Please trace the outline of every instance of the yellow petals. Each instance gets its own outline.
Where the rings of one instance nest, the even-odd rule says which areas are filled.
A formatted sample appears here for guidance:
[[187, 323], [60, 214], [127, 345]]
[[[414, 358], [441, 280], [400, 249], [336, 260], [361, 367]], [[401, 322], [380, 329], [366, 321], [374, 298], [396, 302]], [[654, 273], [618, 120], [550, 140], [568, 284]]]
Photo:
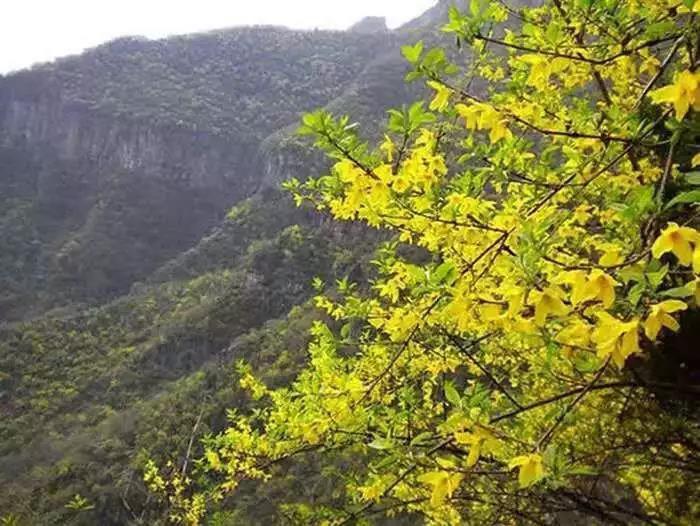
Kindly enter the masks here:
[[396, 147], [394, 143], [388, 135], [385, 135], [384, 140], [379, 148], [385, 155], [389, 163], [393, 162], [395, 151], [396, 153]]
[[658, 259], [665, 253], [672, 252], [683, 266], [690, 266], [693, 261], [693, 249], [692, 244], [700, 245], [700, 234], [697, 230], [687, 227], [680, 227], [676, 223], [670, 222], [667, 227], [656, 240], [652, 247], [652, 255]]
[[491, 144], [494, 144], [501, 140], [501, 139], [510, 137], [511, 133], [507, 127], [507, 120], [501, 119], [493, 123], [489, 136]]
[[589, 345], [591, 337], [591, 328], [587, 323], [581, 322], [575, 322], [563, 329], [557, 336], [556, 341], [564, 345], [580, 347], [584, 348]]
[[205, 452], [205, 457], [210, 467], [215, 471], [221, 470], [222, 464], [219, 455], [214, 450], [208, 449]]
[[501, 316], [502, 312], [500, 306], [495, 304], [485, 304], [479, 307], [479, 311], [482, 319], [488, 322], [497, 320]]
[[529, 76], [527, 80], [528, 85], [541, 90], [547, 89], [551, 75], [560, 73], [566, 69], [570, 65], [570, 61], [562, 58], [556, 58], [546, 57], [539, 54], [523, 54], [518, 57], [519, 61], [530, 65], [531, 67]]
[[686, 310], [688, 305], [684, 302], [679, 300], [667, 300], [651, 307], [651, 311], [647, 319], [644, 324], [645, 335], [652, 341], [656, 341], [658, 334], [663, 326], [675, 332], [680, 328], [679, 324], [670, 314], [676, 312]]
[[519, 487], [524, 488], [529, 487], [545, 477], [545, 473], [542, 455], [535, 453], [532, 454], [516, 457], [509, 462], [509, 470], [519, 466]]
[[594, 269], [589, 276], [587, 286], [587, 297], [600, 300], [605, 308], [609, 308], [614, 303], [615, 297], [615, 292], [614, 288], [617, 283], [613, 278], [604, 272], [598, 269]]
[[606, 249], [602, 255], [599, 260], [599, 265], [603, 267], [611, 267], [619, 265], [624, 262], [624, 258], [621, 254], [621, 248], [613, 246]]
[[459, 432], [454, 434], [455, 440], [458, 444], [470, 446], [469, 453], [466, 463], [467, 467], [471, 467], [475, 465], [482, 453], [487, 453], [494, 450], [498, 447], [498, 443], [493, 434], [483, 427], [477, 427], [475, 431], [471, 433], [465, 432]]
[[627, 358], [631, 355], [640, 352], [638, 330], [639, 324], [639, 320], [632, 320], [628, 322], [623, 322], [605, 312], [601, 312], [597, 314], [599, 319], [599, 323], [594, 330], [592, 336], [592, 340], [596, 343], [598, 356], [603, 358], [610, 357], [620, 369], [623, 367]]
[[546, 320], [550, 315], [559, 316], [563, 316], [569, 313], [568, 307], [563, 303], [562, 299], [564, 295], [562, 291], [557, 286], [547, 287], [544, 291], [534, 291], [531, 295], [530, 304], [535, 306], [535, 321], [536, 325], [541, 326], [545, 324]]
[[576, 270], [574, 271], [569, 271], [562, 273], [555, 278], [554, 282], [558, 284], [568, 284], [572, 286], [571, 303], [575, 306], [587, 299], [587, 277], [585, 272], [580, 270]]
[[596, 268], [587, 275], [584, 271], [579, 270], [573, 271], [569, 271], [562, 273], [555, 278], [554, 282], [558, 284], [567, 284], [571, 285], [571, 303], [575, 306], [581, 303], [592, 300], [600, 300], [607, 309], [613, 304], [615, 297], [615, 287], [618, 283], [608, 274]]
[[489, 135], [492, 145], [504, 138], [508, 138], [513, 135], [507, 127], [508, 122], [501, 113], [492, 106], [481, 103], [476, 103], [468, 106], [464, 104], [457, 104], [455, 108], [460, 116], [464, 118], [466, 127], [472, 130], [491, 130]]
[[693, 5], [690, 9], [684, 4], [679, 5], [677, 9], [678, 13], [687, 13], [691, 12], [696, 13], [700, 13], [700, 0], [695, 0]]
[[432, 507], [438, 507], [442, 505], [446, 499], [450, 498], [461, 482], [463, 478], [462, 473], [452, 473], [444, 471], [435, 471], [426, 473], [418, 477], [419, 481], [432, 487], [430, 503]]
[[468, 106], [464, 104], [457, 104], [455, 108], [459, 115], [464, 118], [466, 127], [471, 130], [476, 130], [478, 125], [478, 118], [481, 111], [480, 105], [472, 105]]
[[435, 90], [436, 93], [429, 106], [430, 110], [442, 112], [447, 108], [452, 91], [452, 90], [441, 83], [432, 80], [427, 82], [428, 86]]
[[686, 114], [691, 106], [696, 110], [700, 109], [700, 73], [691, 73], [688, 69], [676, 75], [673, 84], [661, 88], [653, 91], [649, 95], [654, 103], [658, 104], [663, 103], [672, 103], [674, 107], [676, 118], [680, 121]]

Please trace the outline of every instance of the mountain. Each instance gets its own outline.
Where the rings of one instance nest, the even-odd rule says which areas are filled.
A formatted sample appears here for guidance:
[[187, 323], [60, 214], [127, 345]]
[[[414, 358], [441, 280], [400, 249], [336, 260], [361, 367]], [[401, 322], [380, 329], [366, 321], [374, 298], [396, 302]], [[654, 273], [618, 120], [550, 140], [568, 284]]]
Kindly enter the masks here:
[[3, 267], [0, 317], [11, 320], [74, 301], [93, 303], [127, 292], [133, 282], [142, 279], [174, 255], [196, 243], [201, 236], [220, 221], [230, 205], [259, 191], [266, 170], [275, 169], [260, 147], [266, 136], [297, 121], [301, 113], [324, 105], [342, 94], [358, 77], [372, 57], [391, 48], [395, 38], [389, 34], [367, 35], [339, 32], [303, 32], [263, 27], [237, 29], [156, 41], [126, 38], [106, 44], [89, 52], [4, 78], [0, 82], [0, 151], [2, 210], [2, 253], [15, 259]]
[[[388, 108], [413, 101], [420, 87], [408, 86], [402, 81], [407, 69], [398, 49], [403, 43], [440, 38], [434, 29], [446, 8], [444, 0], [424, 16], [393, 32], [380, 19], [364, 19], [347, 31], [296, 31], [275, 27], [238, 28], [157, 40], [122, 38], [77, 55], [0, 78], [0, 510], [31, 524], [158, 524], [163, 517], [140, 481], [145, 458], [186, 457], [189, 439], [222, 429], [227, 409], [244, 404], [233, 365], [243, 357], [266, 370], [266, 380], [275, 385], [289, 381], [303, 361], [308, 329], [319, 316], [311, 301], [314, 276], [329, 282], [348, 276], [365, 281], [371, 273], [370, 256], [382, 236], [353, 225], [341, 227], [308, 210], [297, 209], [278, 184], [288, 178], [321, 174], [327, 162], [293, 133], [302, 113], [320, 107], [352, 115], [370, 138], [376, 134]], [[231, 524], [278, 520], [270, 495], [248, 488], [224, 515]], [[286, 486], [276, 490], [300, 500], [326, 498], [330, 491], [318, 481], [297, 495]], [[68, 504], [76, 494], [88, 500], [91, 509], [80, 511]]]

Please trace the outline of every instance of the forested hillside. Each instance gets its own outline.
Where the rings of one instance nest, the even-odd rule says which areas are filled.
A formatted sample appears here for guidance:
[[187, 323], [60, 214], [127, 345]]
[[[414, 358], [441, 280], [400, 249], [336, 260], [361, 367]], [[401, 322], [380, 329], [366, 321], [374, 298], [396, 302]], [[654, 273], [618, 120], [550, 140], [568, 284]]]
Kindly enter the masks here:
[[343, 104], [363, 109], [367, 117], [381, 115], [388, 97], [409, 98], [400, 80], [405, 67], [398, 58], [399, 35], [388, 32], [303, 32], [270, 27], [233, 29], [155, 41], [127, 37], [68, 58], [0, 79], [0, 148], [3, 258], [9, 258], [1, 273], [0, 319], [13, 320], [77, 302], [96, 304], [127, 292], [132, 283], [143, 279], [180, 252], [189, 248], [222, 219], [230, 205], [290, 176], [314, 172], [314, 163], [306, 162], [307, 150], [288, 141], [302, 114], [342, 97]]
[[[278, 187], [284, 179], [317, 175], [328, 163], [295, 133], [302, 113], [324, 106], [357, 114], [370, 136], [376, 133], [390, 104], [411, 102], [419, 91], [403, 82], [407, 67], [400, 54], [401, 44], [436, 32], [432, 15], [410, 30], [389, 32], [380, 19], [362, 22], [347, 32], [295, 31], [272, 27], [232, 29], [155, 41], [125, 37], [87, 52], [0, 78], [0, 447], [0, 516], [24, 524], [153, 524], [166, 516], [142, 482], [145, 459], [167, 460], [175, 450], [184, 458], [192, 435], [191, 458], [202, 453], [198, 438], [224, 429], [226, 412], [246, 399], [237, 386], [236, 362], [244, 358], [265, 367], [275, 383], [286, 384], [302, 364], [310, 326], [320, 315], [310, 302], [314, 277], [329, 283], [348, 277], [367, 279], [371, 254], [382, 237], [361, 227], [340, 227], [310, 209], [296, 209], [290, 195]], [[255, 523], [255, 516], [265, 512], [271, 522], [279, 519], [277, 504], [266, 503], [264, 494], [230, 508], [242, 523]], [[310, 487], [301, 500], [329, 497], [328, 489]]]

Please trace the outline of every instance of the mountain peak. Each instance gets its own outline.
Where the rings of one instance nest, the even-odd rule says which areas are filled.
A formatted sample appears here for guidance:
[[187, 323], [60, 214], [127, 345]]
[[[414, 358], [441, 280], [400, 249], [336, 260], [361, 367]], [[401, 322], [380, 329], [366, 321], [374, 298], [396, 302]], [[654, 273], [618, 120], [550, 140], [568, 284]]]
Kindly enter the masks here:
[[389, 29], [386, 23], [386, 18], [378, 16], [367, 16], [356, 23], [349, 28], [348, 31], [356, 33], [368, 34], [385, 33], [389, 32]]

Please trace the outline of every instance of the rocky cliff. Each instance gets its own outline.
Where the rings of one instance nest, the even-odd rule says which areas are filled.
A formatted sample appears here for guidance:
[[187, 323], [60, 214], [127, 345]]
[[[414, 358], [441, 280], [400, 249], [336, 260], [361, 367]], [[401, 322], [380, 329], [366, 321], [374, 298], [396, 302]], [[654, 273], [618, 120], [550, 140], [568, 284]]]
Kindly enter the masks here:
[[[125, 37], [85, 53], [0, 79], [0, 185], [4, 214], [0, 214], [0, 227], [8, 220], [13, 228], [0, 228], [0, 247], [26, 263], [0, 270], [0, 321], [37, 314], [49, 308], [79, 302], [95, 303], [122, 293], [173, 256], [195, 244], [201, 236], [218, 223], [231, 205], [291, 176], [306, 176], [315, 156], [304, 146], [288, 140], [301, 113], [328, 103], [356, 85], [371, 58], [395, 50], [395, 37], [387, 33], [371, 36], [340, 32], [303, 32], [261, 26], [153, 41]], [[29, 222], [35, 234], [29, 247], [6, 235], [16, 229], [17, 214], [7, 212], [23, 206], [22, 226]]]

